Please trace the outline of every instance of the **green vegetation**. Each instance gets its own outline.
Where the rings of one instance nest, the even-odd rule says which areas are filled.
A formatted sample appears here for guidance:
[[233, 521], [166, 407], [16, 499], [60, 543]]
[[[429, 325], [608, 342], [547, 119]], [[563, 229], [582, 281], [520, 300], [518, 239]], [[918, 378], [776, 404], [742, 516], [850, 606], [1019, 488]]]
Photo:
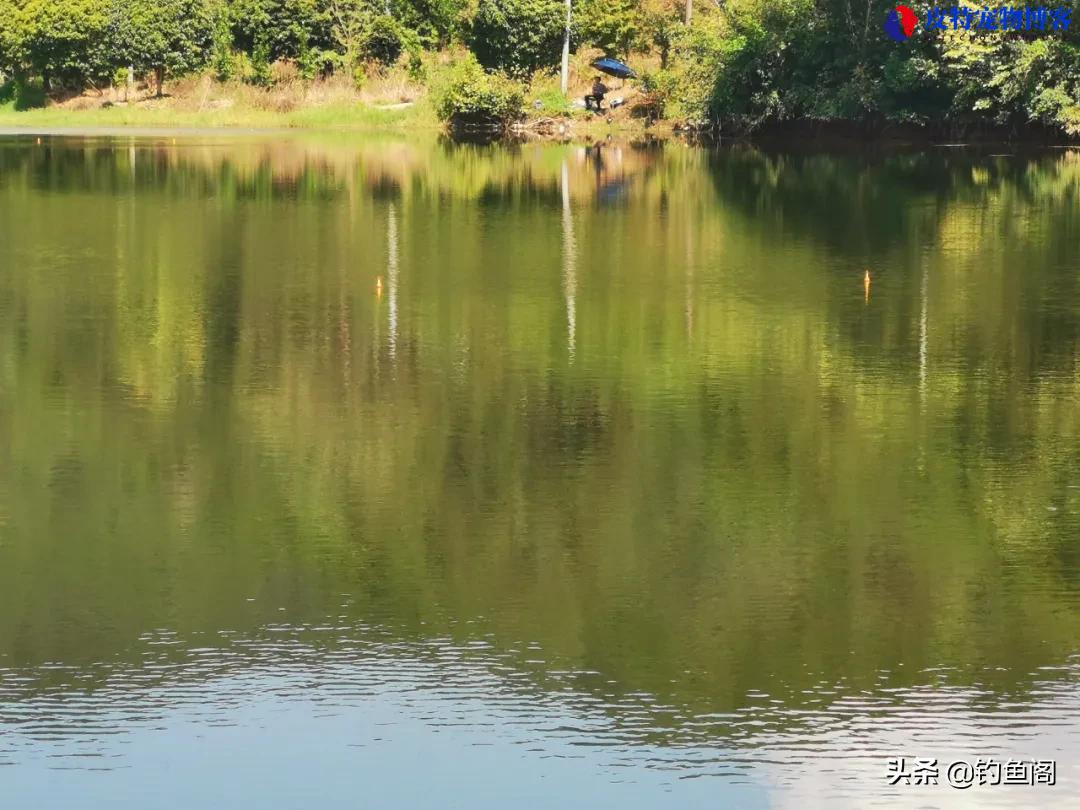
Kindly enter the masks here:
[[[853, 122], [871, 129], [908, 124], [955, 130], [1036, 125], [1071, 136], [1080, 135], [1080, 0], [1054, 5], [1070, 14], [1068, 29], [1021, 30], [926, 30], [926, 8], [917, 8], [925, 25], [907, 42], [893, 42], [883, 28], [893, 0], [873, 0], [857, 7], [846, 0], [731, 0], [690, 10], [689, 0], [575, 0], [572, 16], [571, 98], [580, 97], [590, 78], [589, 62], [602, 52], [624, 58], [640, 69], [645, 81], [629, 92], [629, 114], [647, 119], [661, 117], [743, 132], [788, 121]], [[0, 0], [0, 71], [8, 82], [6, 97], [20, 107], [126, 85], [130, 71], [160, 97], [169, 81], [200, 72], [270, 90], [287, 78], [315, 83], [337, 77], [362, 90], [369, 81], [398, 72], [428, 88], [457, 82], [459, 92], [437, 94], [435, 104], [444, 119], [483, 117], [506, 124], [522, 111], [505, 109], [510, 100], [535, 100], [548, 90], [559, 67], [566, 16], [563, 0], [79, 0]], [[1005, 0], [989, 0], [988, 12], [1002, 8]], [[478, 77], [476, 62], [494, 78]]]
[[455, 64], [443, 85], [437, 88], [435, 96], [436, 110], [441, 117], [463, 127], [501, 128], [521, 115], [523, 98], [520, 86], [501, 74], [486, 72], [471, 54]]
[[209, 128], [274, 129], [278, 128], [395, 131], [436, 128], [438, 124], [431, 111], [424, 106], [400, 107], [383, 107], [352, 103], [330, 103], [281, 109], [242, 103], [234, 106], [200, 110], [191, 106], [155, 108], [140, 105], [73, 109], [58, 106], [21, 108], [17, 99], [0, 95], [0, 126], [29, 130], [55, 128], [69, 129], [127, 127], [173, 129]]
[[559, 61], [566, 17], [565, 5], [559, 0], [480, 0], [477, 14], [469, 26], [468, 37], [469, 46], [486, 68], [502, 70], [512, 75], [524, 78], [541, 69], [553, 69]]

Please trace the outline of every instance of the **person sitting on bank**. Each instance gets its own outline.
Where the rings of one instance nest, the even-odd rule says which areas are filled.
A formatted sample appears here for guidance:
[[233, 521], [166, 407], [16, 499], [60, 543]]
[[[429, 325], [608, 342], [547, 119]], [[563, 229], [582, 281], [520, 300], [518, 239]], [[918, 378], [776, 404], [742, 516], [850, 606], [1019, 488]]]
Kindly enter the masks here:
[[601, 80], [598, 75], [594, 80], [590, 95], [585, 96], [585, 101], [586, 109], [594, 109], [599, 112], [602, 106], [602, 102], [609, 89]]

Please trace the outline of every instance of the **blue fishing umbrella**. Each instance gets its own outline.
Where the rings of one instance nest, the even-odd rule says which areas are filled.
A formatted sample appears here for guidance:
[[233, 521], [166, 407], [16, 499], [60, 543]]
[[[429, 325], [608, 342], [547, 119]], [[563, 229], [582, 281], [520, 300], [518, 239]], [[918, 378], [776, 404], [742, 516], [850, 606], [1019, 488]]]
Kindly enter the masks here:
[[615, 59], [608, 57], [603, 57], [591, 63], [592, 67], [604, 73], [619, 79], [637, 78], [636, 73], [627, 65]]

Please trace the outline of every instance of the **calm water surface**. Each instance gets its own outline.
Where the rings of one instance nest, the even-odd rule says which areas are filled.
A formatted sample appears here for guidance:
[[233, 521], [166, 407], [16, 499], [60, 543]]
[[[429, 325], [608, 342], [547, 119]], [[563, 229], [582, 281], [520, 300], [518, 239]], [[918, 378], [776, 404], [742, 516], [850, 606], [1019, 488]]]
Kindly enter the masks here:
[[[734, 147], [469, 147], [422, 141], [174, 136], [0, 138], [0, 790], [5, 806], [83, 808], [793, 808], [1077, 806], [1080, 786], [1080, 151], [1001, 155], [972, 150], [833, 155]], [[888, 787], [888, 757], [1057, 759], [1056, 788]]]

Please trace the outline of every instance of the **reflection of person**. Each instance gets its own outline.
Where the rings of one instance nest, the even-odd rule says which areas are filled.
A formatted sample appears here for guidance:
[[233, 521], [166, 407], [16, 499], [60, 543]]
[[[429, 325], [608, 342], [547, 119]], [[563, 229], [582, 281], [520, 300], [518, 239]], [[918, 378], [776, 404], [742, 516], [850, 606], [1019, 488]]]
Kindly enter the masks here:
[[586, 147], [586, 154], [593, 166], [595, 175], [597, 191], [601, 187], [606, 169], [605, 162], [601, 150], [601, 143]]
[[606, 145], [599, 142], [585, 148], [585, 157], [594, 172], [596, 201], [600, 205], [607, 205], [615, 203], [625, 195], [628, 183], [626, 170], [622, 160], [622, 150], [617, 146]]
[[602, 83], [600, 76], [596, 76], [592, 85], [591, 94], [585, 96], [586, 109], [594, 109], [599, 112], [601, 110], [603, 98], [610, 89]]

